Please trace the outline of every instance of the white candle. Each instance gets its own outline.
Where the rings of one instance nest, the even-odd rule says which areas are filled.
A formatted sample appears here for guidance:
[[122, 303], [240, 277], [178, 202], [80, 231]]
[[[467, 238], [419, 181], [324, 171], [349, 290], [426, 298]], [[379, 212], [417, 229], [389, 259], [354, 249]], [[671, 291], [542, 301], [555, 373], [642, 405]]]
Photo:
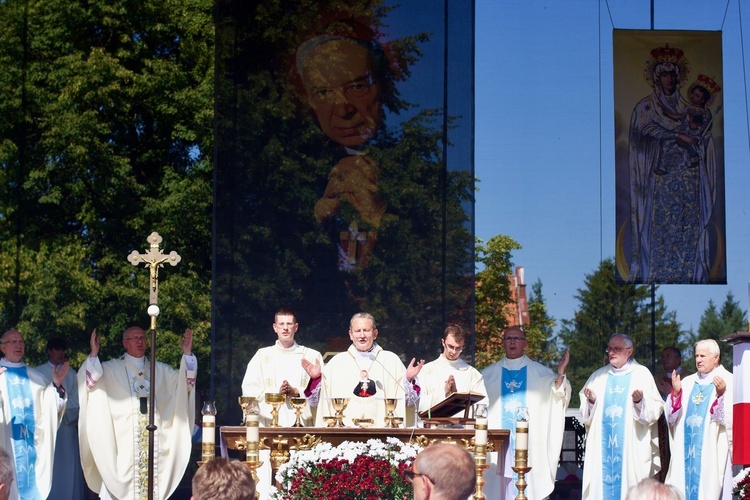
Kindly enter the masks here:
[[528, 435], [529, 425], [528, 421], [522, 420], [518, 420], [516, 428], [516, 450], [528, 450]]
[[215, 415], [203, 415], [202, 420], [202, 442], [208, 444], [215, 444]]
[[246, 431], [246, 440], [249, 442], [259, 442], [259, 416], [255, 414], [252, 414], [247, 416]]
[[475, 445], [480, 446], [484, 446], [487, 444], [488, 436], [488, 422], [487, 418], [476, 418], [475, 423]]

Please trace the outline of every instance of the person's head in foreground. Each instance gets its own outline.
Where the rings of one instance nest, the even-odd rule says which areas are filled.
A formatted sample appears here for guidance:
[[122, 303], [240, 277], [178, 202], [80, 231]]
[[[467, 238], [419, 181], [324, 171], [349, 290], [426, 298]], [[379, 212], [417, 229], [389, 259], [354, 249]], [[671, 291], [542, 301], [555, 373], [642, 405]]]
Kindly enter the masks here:
[[9, 497], [13, 480], [13, 467], [9, 453], [4, 448], [0, 448], [0, 500], [7, 500]]
[[475, 463], [470, 454], [458, 445], [438, 443], [430, 446], [421, 451], [417, 456], [410, 471], [407, 471], [407, 479], [413, 484], [414, 500], [464, 500], [470, 497], [475, 491], [476, 481]]
[[231, 461], [225, 458], [215, 458], [203, 464], [194, 475], [192, 482], [192, 500], [253, 500], [255, 495], [255, 485], [250, 470], [242, 463], [238, 461]]
[[674, 486], [664, 484], [652, 478], [646, 478], [629, 490], [627, 495], [626, 500], [685, 500], [684, 495]]

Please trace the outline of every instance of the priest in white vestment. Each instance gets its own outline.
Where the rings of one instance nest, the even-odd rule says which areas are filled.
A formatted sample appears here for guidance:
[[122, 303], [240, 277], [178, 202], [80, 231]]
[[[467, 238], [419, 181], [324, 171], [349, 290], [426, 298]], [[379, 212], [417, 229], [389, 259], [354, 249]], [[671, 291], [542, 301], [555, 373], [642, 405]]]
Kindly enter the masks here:
[[645, 478], [653, 477], [660, 469], [657, 422], [662, 412], [663, 402], [650, 371], [632, 358], [633, 342], [629, 336], [615, 333], [609, 340], [607, 351], [609, 364], [595, 371], [588, 379], [580, 393], [582, 419], [586, 428], [585, 453], [582, 489], [582, 500], [618, 500], [626, 498], [629, 489]]
[[682, 380], [678, 373], [673, 373], [672, 385], [673, 389], [666, 402], [665, 409], [670, 430], [671, 460], [666, 482], [685, 492], [686, 500], [715, 500], [721, 498], [732, 499], [731, 491], [722, 491], [723, 484], [731, 484], [731, 461], [733, 401], [733, 375], [720, 364], [720, 347], [714, 339], [700, 340], [695, 344], [695, 359], [697, 372]]
[[[139, 499], [148, 497], [148, 481], [149, 413], [148, 408], [151, 386], [150, 361], [145, 357], [146, 339], [143, 328], [133, 326], [124, 331], [122, 342], [127, 352], [120, 358], [101, 363], [98, 357], [99, 339], [95, 329], [90, 337], [91, 353], [78, 372], [80, 414], [79, 419], [79, 438], [84, 475], [89, 486], [103, 498]], [[190, 457], [192, 446], [191, 438], [195, 419], [195, 396], [193, 388], [197, 371], [197, 360], [192, 353], [192, 331], [186, 328], [185, 337], [179, 341], [184, 354], [178, 371], [163, 363], [157, 361], [154, 376], [155, 403], [154, 466], [154, 498], [166, 499], [174, 492], [183, 476]]]
[[[78, 423], [79, 411], [77, 378], [75, 370], [70, 369], [63, 380], [63, 386], [66, 390], [67, 400], [65, 412], [57, 432], [52, 484], [50, 500], [60, 498], [75, 500], [81, 500], [88, 494], [81, 466], [78, 435]], [[47, 343], [48, 362], [36, 367], [48, 382], [52, 382], [52, 374], [55, 368], [61, 366], [66, 360], [67, 343], [61, 338], [51, 338]]]
[[419, 387], [415, 385], [415, 379], [424, 363], [424, 359], [417, 363], [414, 358], [407, 369], [397, 354], [385, 350], [375, 343], [378, 333], [374, 317], [368, 313], [356, 313], [350, 321], [349, 336], [353, 343], [346, 352], [339, 353], [326, 364], [322, 371], [320, 382], [313, 390], [310, 400], [313, 405], [317, 404], [316, 426], [324, 427], [328, 425], [326, 418], [336, 416], [331, 398], [345, 398], [349, 400], [345, 410], [343, 422], [345, 426], [365, 426], [384, 427], [386, 423], [386, 399], [396, 399], [397, 403], [394, 416], [402, 419], [407, 426], [413, 423], [415, 405], [419, 396]]
[[[320, 377], [323, 364], [322, 356], [318, 351], [299, 345], [294, 339], [299, 326], [294, 312], [288, 309], [281, 309], [275, 313], [273, 328], [277, 336], [277, 342], [272, 346], [259, 349], [248, 364], [242, 384], [242, 395], [257, 398], [260, 406], [260, 424], [265, 427], [271, 424], [273, 406], [265, 402], [265, 393], [279, 393], [287, 396], [285, 403], [280, 406], [278, 412], [278, 424], [283, 427], [292, 427], [296, 421], [296, 412], [290, 401], [291, 397], [300, 397], [310, 390], [310, 382]], [[301, 415], [303, 426], [313, 426], [313, 419], [310, 405], [304, 404]]]
[[66, 362], [55, 368], [52, 373], [52, 382], [48, 382], [42, 374], [22, 361], [25, 351], [23, 336], [17, 330], [9, 330], [2, 337], [0, 348], [4, 356], [0, 361], [0, 446], [9, 452], [13, 463], [14, 480], [9, 487], [9, 499], [46, 499], [51, 489], [57, 431], [67, 400], [64, 381], [70, 365]]
[[565, 351], [557, 367], [557, 373], [524, 355], [526, 344], [526, 334], [520, 326], [513, 326], [505, 331], [502, 342], [506, 357], [484, 369], [482, 373], [489, 400], [488, 423], [490, 428], [510, 429], [510, 443], [504, 456], [499, 453], [497, 470], [501, 484], [501, 498], [511, 500], [517, 496], [516, 476], [512, 469], [514, 465], [515, 436], [517, 413], [520, 408], [528, 408], [529, 429], [528, 434], [528, 464], [531, 470], [525, 477], [528, 484], [525, 494], [530, 498], [541, 499], [548, 497], [553, 491], [563, 439], [565, 423], [565, 414], [571, 398], [572, 389], [565, 375], [565, 371], [569, 361], [569, 351]]
[[[487, 396], [482, 376], [479, 371], [464, 361], [460, 356], [465, 346], [466, 334], [459, 325], [449, 325], [445, 330], [441, 341], [443, 349], [442, 354], [435, 360], [424, 365], [419, 373], [418, 382], [421, 389], [419, 404], [419, 412], [426, 411], [443, 401], [453, 393], [475, 393]], [[462, 410], [453, 415], [457, 417], [463, 417], [465, 412]]]

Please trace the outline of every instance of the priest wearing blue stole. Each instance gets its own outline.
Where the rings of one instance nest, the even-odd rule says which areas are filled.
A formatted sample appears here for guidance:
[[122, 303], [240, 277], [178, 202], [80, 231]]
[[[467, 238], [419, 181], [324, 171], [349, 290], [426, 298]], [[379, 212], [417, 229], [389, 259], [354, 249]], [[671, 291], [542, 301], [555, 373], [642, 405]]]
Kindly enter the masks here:
[[585, 455], [582, 488], [582, 499], [601, 500], [618, 500], [626, 498], [629, 489], [644, 479], [654, 476], [660, 469], [657, 422], [663, 410], [663, 402], [650, 371], [633, 359], [633, 341], [628, 335], [616, 333], [609, 340], [607, 350], [609, 364], [595, 371], [588, 379], [579, 395], [582, 404], [580, 409], [586, 430]]
[[673, 371], [672, 380], [673, 389], [667, 400], [665, 409], [670, 431], [671, 460], [666, 482], [685, 492], [686, 500], [713, 500], [721, 498], [731, 498], [731, 462], [733, 397], [733, 375], [720, 364], [720, 347], [714, 339], [700, 340], [695, 344], [695, 359], [697, 372], [682, 380], [679, 374]]
[[10, 499], [46, 499], [50, 493], [57, 430], [64, 411], [67, 398], [62, 383], [69, 369], [69, 362], [53, 368], [51, 384], [37, 370], [26, 365], [22, 360], [25, 353], [25, 344], [22, 336], [17, 330], [9, 330], [2, 336], [0, 348], [4, 356], [0, 361], [0, 445], [11, 454], [15, 479], [10, 487]]
[[512, 499], [516, 497], [517, 491], [515, 474], [512, 470], [514, 462], [516, 420], [519, 408], [528, 408], [529, 439], [528, 463], [532, 470], [525, 477], [528, 484], [525, 492], [529, 499], [543, 499], [553, 493], [564, 432], [565, 414], [571, 398], [571, 386], [564, 373], [569, 361], [569, 351], [565, 351], [558, 365], [556, 373], [525, 355], [526, 335], [521, 327], [513, 326], [506, 330], [503, 336], [504, 358], [481, 371], [489, 399], [488, 422], [490, 428], [510, 429], [510, 443], [505, 454], [499, 452], [497, 472], [500, 477], [501, 498]]

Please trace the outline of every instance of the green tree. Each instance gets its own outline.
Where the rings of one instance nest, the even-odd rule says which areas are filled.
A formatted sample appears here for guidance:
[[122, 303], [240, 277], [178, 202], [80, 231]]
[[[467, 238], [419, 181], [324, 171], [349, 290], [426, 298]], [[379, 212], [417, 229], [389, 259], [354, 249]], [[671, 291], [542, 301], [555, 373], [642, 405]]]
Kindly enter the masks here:
[[[715, 339], [719, 345], [721, 352], [721, 361], [723, 366], [731, 371], [733, 363], [733, 348], [721, 339], [726, 336], [746, 329], [746, 312], [741, 309], [739, 302], [735, 301], [732, 291], [728, 292], [720, 311], [719, 312], [711, 299], [701, 318], [697, 332], [697, 337], [692, 338], [692, 343], [704, 339]], [[694, 350], [691, 345], [689, 352], [690, 358], [694, 354]]]
[[511, 238], [503, 235], [495, 235], [486, 244], [481, 240], [477, 238], [476, 249], [476, 262], [484, 268], [476, 273], [475, 300], [475, 324], [476, 348], [475, 363], [478, 369], [485, 367], [501, 358], [504, 352], [501, 345], [502, 334], [509, 325], [507, 314], [507, 305], [512, 301], [512, 297], [508, 278], [513, 272], [513, 264], [511, 260], [511, 254], [513, 250], [521, 249], [521, 245]]
[[[175, 340], [188, 325], [194, 329], [196, 351], [203, 366], [207, 366], [210, 309], [213, 116], [213, 2], [208, 0], [83, 3], [52, 0], [0, 1], [0, 186], [0, 283], [0, 315], [4, 328], [18, 327], [28, 340], [27, 357], [32, 364], [46, 359], [44, 346], [51, 335], [66, 338], [71, 346], [74, 366], [87, 354], [90, 331], [96, 326], [102, 335], [102, 356], [107, 359], [122, 352], [121, 333], [128, 324], [146, 325], [148, 271], [134, 268], [125, 258], [130, 251], [147, 249], [146, 237], [154, 230], [163, 236], [165, 249], [180, 252], [183, 262], [161, 274], [158, 358], [177, 358], [181, 349]], [[208, 371], [200, 370], [205, 383]]]
[[[635, 346], [634, 358], [649, 367], [651, 358], [651, 306], [649, 285], [616, 284], [614, 276], [614, 259], [607, 259], [601, 262], [597, 270], [586, 277], [583, 288], [578, 290], [577, 298], [579, 306], [571, 320], [563, 320], [559, 337], [570, 350], [571, 362], [568, 368], [568, 376], [575, 391], [579, 391], [591, 373], [607, 363], [605, 351], [610, 336], [615, 332], [628, 334], [633, 339]], [[656, 344], [657, 348], [675, 344], [680, 336], [680, 330], [674, 313], [667, 311], [662, 297], [658, 297], [654, 313], [656, 330]]]
[[556, 370], [556, 364], [559, 359], [560, 355], [557, 344], [554, 338], [554, 328], [556, 324], [555, 320], [548, 315], [546, 304], [542, 292], [542, 283], [540, 278], [532, 286], [530, 294], [528, 298], [529, 320], [529, 325], [524, 327], [527, 338], [527, 345], [526, 354], [531, 358]]

